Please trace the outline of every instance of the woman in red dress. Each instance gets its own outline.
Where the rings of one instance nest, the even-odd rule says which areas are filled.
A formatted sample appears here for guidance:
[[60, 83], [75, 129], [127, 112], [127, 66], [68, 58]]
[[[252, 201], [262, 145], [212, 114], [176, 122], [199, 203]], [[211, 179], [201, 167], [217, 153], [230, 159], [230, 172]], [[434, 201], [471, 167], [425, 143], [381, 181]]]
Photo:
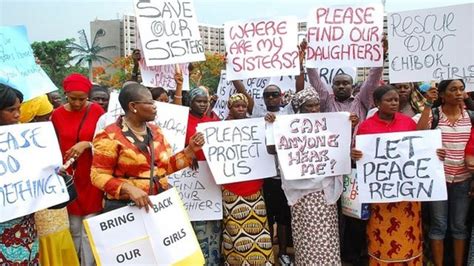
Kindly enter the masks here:
[[91, 184], [90, 173], [92, 158], [91, 142], [93, 139], [96, 125], [99, 118], [104, 112], [100, 105], [88, 101], [88, 94], [92, 86], [91, 82], [85, 77], [79, 74], [74, 73], [65, 78], [63, 82], [63, 86], [67, 99], [67, 103], [57, 109], [52, 113], [51, 120], [55, 128], [63, 158], [65, 162], [71, 159], [75, 161], [69, 169], [70, 173], [74, 175], [74, 180], [78, 195], [77, 199], [68, 206], [70, 229], [79, 258], [82, 265], [94, 265], [95, 263], [86, 234], [84, 230], [82, 220], [90, 217], [98, 213], [102, 210], [102, 202], [103, 192]]

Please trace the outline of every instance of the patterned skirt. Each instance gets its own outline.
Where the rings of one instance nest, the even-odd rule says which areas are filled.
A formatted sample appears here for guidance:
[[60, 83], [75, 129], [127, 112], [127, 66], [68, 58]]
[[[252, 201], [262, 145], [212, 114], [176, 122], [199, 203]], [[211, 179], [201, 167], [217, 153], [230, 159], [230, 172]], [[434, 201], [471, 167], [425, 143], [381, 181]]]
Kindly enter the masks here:
[[222, 253], [225, 261], [225, 265], [269, 265], [274, 264], [274, 260], [271, 237], [270, 236], [265, 204], [261, 191], [249, 196], [241, 197], [223, 188], [223, 205], [224, 209]]
[[216, 220], [214, 221], [197, 221], [191, 222], [192, 225], [205, 259], [206, 263], [204, 263], [208, 266], [220, 265], [221, 261], [220, 250], [221, 240], [220, 242], [222, 229], [221, 228], [222, 224], [221, 220]]
[[337, 207], [335, 204], [327, 205], [324, 196], [323, 192], [313, 192], [302, 197], [295, 205], [291, 206], [292, 222], [292, 230], [295, 252], [295, 265], [341, 265], [339, 237]]
[[1, 223], [0, 224], [0, 265], [39, 265], [39, 244], [37, 236], [37, 232], [35, 226], [34, 217], [32, 214]]

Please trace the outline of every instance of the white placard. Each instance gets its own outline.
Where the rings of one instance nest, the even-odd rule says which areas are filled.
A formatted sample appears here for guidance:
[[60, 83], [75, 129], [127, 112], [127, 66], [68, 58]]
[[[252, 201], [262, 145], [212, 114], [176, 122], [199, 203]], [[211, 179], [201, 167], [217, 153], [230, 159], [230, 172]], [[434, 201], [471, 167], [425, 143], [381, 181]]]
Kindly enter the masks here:
[[57, 88], [48, 76], [43, 70], [35, 61], [34, 55], [27, 36], [27, 32], [25, 26], [0, 26], [0, 83], [8, 85], [22, 92], [25, 101], [55, 90], [57, 90]]
[[184, 149], [189, 113], [189, 108], [185, 106], [178, 105], [166, 103], [155, 101], [155, 105], [157, 110], [157, 114], [155, 118], [155, 122], [161, 129], [166, 139], [171, 146], [174, 154]]
[[217, 184], [224, 184], [259, 179], [276, 176], [276, 171], [274, 157], [267, 153], [265, 142], [265, 123], [263, 118], [257, 118], [253, 119], [242, 119], [198, 124], [197, 130], [204, 134], [206, 144], [202, 147], [212, 173]]
[[428, 130], [424, 131], [418, 131], [391, 133], [362, 135], [356, 136], [356, 149], [363, 151], [363, 157], [357, 161], [357, 175], [360, 201], [364, 203], [396, 202], [403, 201], [439, 201], [447, 199], [446, 184], [443, 162], [439, 160], [435, 150], [442, 147], [441, 130]]
[[383, 32], [383, 7], [381, 3], [374, 3], [370, 4], [356, 4], [335, 6], [321, 7], [316, 8], [311, 11], [308, 17], [308, 26], [307, 33], [308, 49], [306, 57], [306, 66], [311, 68], [322, 67], [334, 68], [343, 66], [354, 67], [379, 67], [383, 65], [383, 49], [381, 40]]
[[171, 185], [177, 189], [179, 194], [188, 213], [191, 221], [221, 220], [223, 216], [222, 211], [222, 194], [221, 187], [215, 183], [214, 179], [206, 161], [198, 161], [199, 168], [195, 171], [190, 168], [186, 168], [180, 171], [168, 176], [168, 180]]
[[147, 66], [167, 65], [171, 64], [192, 62], [205, 60], [204, 52], [204, 48], [199, 31], [194, 6], [192, 0], [182, 0], [170, 1], [150, 0], [146, 1], [138, 0], [134, 0], [134, 8], [146, 63]]
[[297, 75], [299, 72], [299, 59], [297, 47], [297, 21], [295, 17], [283, 17], [271, 19], [256, 19], [249, 21], [235, 21], [224, 23], [224, 40], [226, 45], [227, 59], [227, 79], [232, 80], [262, 77], [267, 77], [270, 73], [273, 75]]
[[70, 199], [63, 178], [55, 173], [62, 164], [62, 158], [55, 131], [51, 122], [42, 122], [40, 123], [34, 123], [20, 124], [0, 127], [0, 222], [4, 222], [16, 218], [62, 203]]
[[204, 258], [198, 242], [176, 189], [172, 188], [168, 190], [150, 198], [154, 206], [148, 213], [143, 209], [127, 206], [87, 219], [84, 223], [95, 259], [98, 265], [111, 265], [124, 264], [135, 265], [140, 264], [169, 265], [177, 263], [185, 263], [196, 265], [204, 265]]
[[336, 113], [321, 113], [301, 114], [278, 116], [274, 124], [274, 128], [275, 144], [281, 169], [286, 180], [293, 180], [313, 178], [320, 178], [321, 180], [325, 177], [351, 173], [350, 149], [351, 139], [351, 124], [349, 118], [349, 113], [343, 112]]
[[392, 13], [388, 13], [388, 32], [390, 68], [389, 68], [390, 83], [454, 79], [474, 79], [474, 37], [473, 27], [474, 23], [474, 4], [460, 5]]

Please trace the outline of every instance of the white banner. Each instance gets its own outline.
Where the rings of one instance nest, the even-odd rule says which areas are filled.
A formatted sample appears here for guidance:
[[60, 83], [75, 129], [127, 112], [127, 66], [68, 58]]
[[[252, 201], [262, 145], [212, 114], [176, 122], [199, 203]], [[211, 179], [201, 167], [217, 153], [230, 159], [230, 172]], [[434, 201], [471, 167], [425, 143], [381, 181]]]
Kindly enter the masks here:
[[308, 48], [306, 60], [306, 66], [311, 68], [322, 67], [334, 68], [343, 66], [356, 67], [379, 67], [383, 65], [383, 49], [381, 40], [383, 31], [383, 7], [381, 3], [366, 4], [353, 4], [349, 6], [339, 6], [321, 7], [312, 9], [308, 17], [308, 25], [307, 34]]
[[351, 174], [343, 176], [343, 191], [341, 195], [341, 205], [342, 213], [347, 216], [364, 220], [368, 219], [370, 215], [370, 204], [361, 204], [359, 197], [359, 191], [357, 183], [357, 174], [356, 169], [352, 169]]
[[208, 165], [205, 161], [198, 161], [199, 168], [195, 171], [190, 168], [186, 168], [180, 171], [168, 176], [168, 180], [171, 185], [177, 189], [185, 207], [188, 212], [191, 221], [221, 220], [223, 216], [222, 211], [222, 194], [221, 187], [216, 184]]
[[62, 158], [55, 131], [51, 122], [42, 122], [40, 123], [33, 123], [4, 126], [0, 126], [0, 222], [4, 222], [10, 220], [62, 203], [70, 199], [63, 178], [55, 174], [62, 163]]
[[390, 83], [455, 79], [470, 79], [471, 85], [474, 78], [474, 35], [473, 27], [474, 23], [474, 4], [459, 5], [393, 13], [388, 14], [388, 32], [390, 68], [389, 69]]
[[182, 0], [170, 1], [150, 0], [146, 1], [138, 0], [134, 0], [134, 7], [137, 20], [137, 24], [141, 40], [147, 66], [166, 65], [171, 64], [192, 62], [205, 60], [204, 52], [204, 48], [199, 31], [193, 3], [192, 0]]
[[161, 129], [166, 139], [171, 146], [174, 154], [184, 149], [189, 113], [189, 107], [155, 101], [155, 105], [157, 110], [157, 114], [155, 118], [155, 122]]
[[297, 22], [295, 17], [281, 17], [281, 18], [244, 21], [235, 21], [224, 23], [224, 40], [226, 45], [227, 59], [226, 71], [228, 80], [232, 80], [281, 75], [297, 75], [299, 72], [299, 58], [297, 48]]
[[0, 83], [8, 85], [22, 92], [24, 97], [24, 101], [28, 100], [52, 91], [57, 90], [57, 88], [40, 66], [36, 64], [33, 52], [28, 39], [25, 26], [0, 26]]
[[443, 162], [436, 156], [436, 150], [442, 147], [441, 133], [438, 129], [422, 131], [362, 135], [356, 136], [356, 149], [363, 151], [363, 157], [357, 161], [357, 173], [360, 201], [364, 203], [374, 203], [408, 201], [439, 201], [447, 199], [446, 185]]
[[263, 118], [257, 118], [253, 119], [242, 119], [198, 124], [197, 130], [204, 134], [206, 144], [202, 147], [212, 173], [217, 184], [224, 184], [259, 179], [276, 176], [275, 160], [273, 156], [267, 153], [265, 142], [265, 123]]
[[281, 169], [286, 180], [293, 180], [313, 178], [323, 178], [329, 176], [347, 174], [351, 173], [350, 147], [351, 143], [351, 124], [349, 118], [349, 113], [343, 112], [337, 113], [321, 113], [301, 114], [278, 116], [274, 123], [274, 128], [275, 144]]
[[186, 212], [183, 206], [176, 189], [172, 188], [168, 190], [150, 198], [154, 206], [148, 213], [143, 209], [135, 207], [125, 207], [86, 219], [84, 223], [95, 259], [98, 265], [116, 265], [120, 264], [133, 265], [143, 264], [160, 265], [170, 265], [180, 263], [191, 265], [203, 265], [205, 261], [198, 242]]

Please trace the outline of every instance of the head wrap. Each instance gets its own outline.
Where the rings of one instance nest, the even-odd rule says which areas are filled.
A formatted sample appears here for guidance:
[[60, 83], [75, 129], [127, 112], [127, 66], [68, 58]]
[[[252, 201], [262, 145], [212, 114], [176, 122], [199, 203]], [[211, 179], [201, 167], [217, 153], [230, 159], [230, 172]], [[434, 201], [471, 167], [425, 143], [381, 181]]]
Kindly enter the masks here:
[[202, 86], [198, 86], [200, 87], [195, 87], [190, 90], [188, 94], [189, 99], [189, 103], [191, 103], [194, 99], [195, 97], [202, 96], [209, 97], [208, 91], [206, 87]]
[[231, 108], [234, 103], [238, 101], [242, 101], [245, 102], [246, 105], [248, 105], [248, 100], [246, 96], [244, 94], [240, 93], [237, 93], [230, 96], [228, 102], [228, 108]]
[[307, 86], [304, 90], [300, 91], [294, 95], [291, 101], [292, 106], [295, 113], [299, 113], [301, 106], [307, 102], [308, 100], [313, 99], [317, 100], [319, 103], [319, 96], [315, 89], [311, 86]]
[[92, 84], [87, 77], [77, 73], [73, 73], [64, 79], [63, 83], [63, 87], [65, 92], [80, 91], [86, 93], [87, 95], [92, 87]]
[[52, 112], [53, 111], [53, 107], [51, 103], [49, 101], [47, 95], [42, 95], [27, 101], [21, 104], [20, 111], [20, 122], [23, 123], [27, 123], [31, 121], [37, 116], [43, 116], [48, 114]]
[[423, 82], [419, 87], [420, 91], [423, 93], [427, 92], [431, 87], [431, 84], [429, 83]]

